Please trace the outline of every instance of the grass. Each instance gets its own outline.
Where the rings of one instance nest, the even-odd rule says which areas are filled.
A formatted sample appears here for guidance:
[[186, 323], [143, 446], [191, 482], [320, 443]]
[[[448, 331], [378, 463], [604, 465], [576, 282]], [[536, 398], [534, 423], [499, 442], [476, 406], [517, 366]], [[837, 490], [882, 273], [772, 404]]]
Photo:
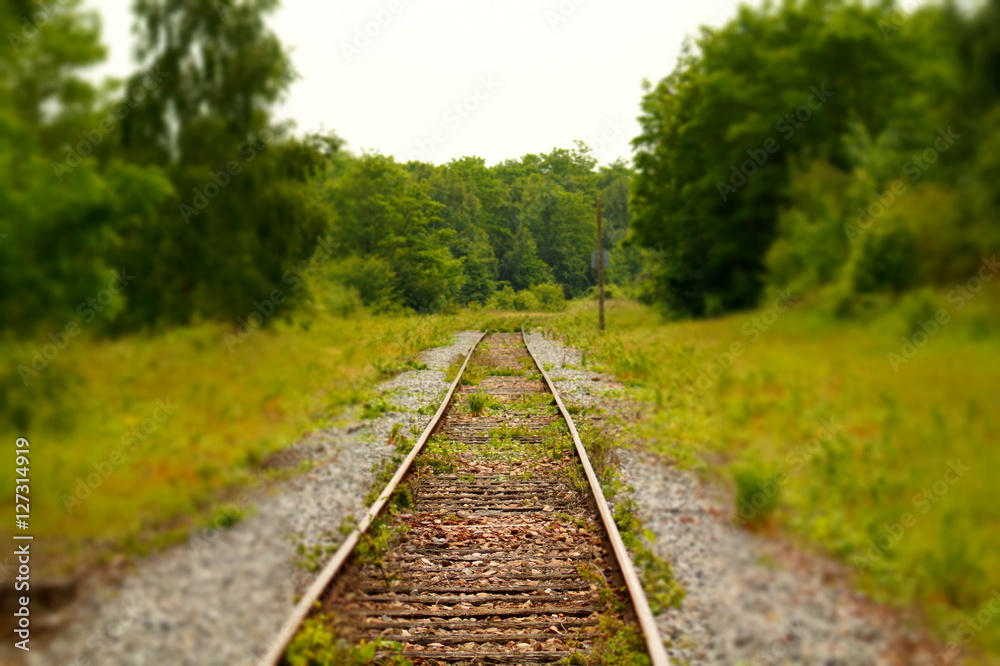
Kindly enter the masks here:
[[306, 620], [300, 630], [292, 640], [287, 651], [286, 659], [289, 666], [361, 666], [378, 664], [382, 666], [409, 666], [413, 663], [401, 656], [402, 644], [380, 640], [352, 645], [339, 638], [332, 629], [338, 619], [333, 615], [319, 614]]
[[500, 408], [502, 404], [494, 397], [481, 391], [469, 394], [467, 401], [468, 412], [476, 416], [480, 416], [488, 410]]
[[[5, 340], [0, 347], [0, 365], [8, 374], [0, 379], [0, 432], [7, 442], [26, 435], [31, 443], [31, 530], [38, 548], [35, 571], [56, 573], [95, 564], [118, 553], [141, 554], [187, 538], [194, 527], [215, 520], [218, 506], [260, 484], [262, 463], [306, 432], [335, 423], [352, 413], [347, 408], [367, 403], [370, 417], [392, 406], [373, 396], [373, 389], [388, 372], [423, 367], [411, 359], [422, 349], [447, 343], [454, 331], [476, 327], [471, 314], [453, 316], [340, 318], [325, 316], [282, 323], [258, 332], [229, 351], [222, 336], [232, 331], [218, 323], [108, 340], [75, 338], [25, 387], [15, 368], [30, 361], [33, 349], [44, 344], [39, 340]], [[13, 464], [0, 469], [0, 484], [14, 488]], [[13, 514], [10, 495], [5, 508]]]
[[[935, 306], [948, 309], [953, 319], [895, 373], [888, 354], [900, 354], [903, 336], [912, 337], [915, 322], [902, 306], [864, 322], [837, 320], [806, 302], [767, 324], [762, 312], [746, 313], [708, 321], [668, 323], [644, 306], [612, 300], [606, 334], [598, 335], [593, 303], [582, 303], [547, 322], [548, 329], [587, 351], [588, 364], [615, 374], [644, 406], [644, 417], [632, 427], [659, 454], [738, 488], [735, 522], [774, 526], [850, 564], [857, 585], [884, 602], [921, 609], [943, 638], [1000, 656], [1000, 616], [969, 631], [969, 620], [988, 604], [1000, 580], [1000, 504], [994, 500], [994, 471], [1000, 467], [998, 388], [1000, 379], [1000, 290], [985, 291], [958, 312], [939, 294]], [[732, 354], [734, 342], [742, 345], [741, 354]]]

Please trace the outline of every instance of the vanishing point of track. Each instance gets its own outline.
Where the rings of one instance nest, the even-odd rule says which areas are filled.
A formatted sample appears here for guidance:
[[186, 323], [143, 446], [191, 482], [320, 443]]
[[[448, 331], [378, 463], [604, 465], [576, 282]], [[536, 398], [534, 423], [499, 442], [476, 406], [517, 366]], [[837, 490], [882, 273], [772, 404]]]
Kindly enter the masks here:
[[637, 624], [653, 666], [668, 664], [647, 602], [572, 419], [543, 368], [535, 360], [521, 332], [484, 335], [466, 357], [439, 410], [369, 512], [330, 561], [289, 618], [265, 664], [282, 665], [289, 642], [308, 615], [321, 616], [337, 636], [355, 643], [396, 644], [402, 655], [417, 664], [554, 664], [575, 653], [586, 659], [601, 634], [618, 623]]

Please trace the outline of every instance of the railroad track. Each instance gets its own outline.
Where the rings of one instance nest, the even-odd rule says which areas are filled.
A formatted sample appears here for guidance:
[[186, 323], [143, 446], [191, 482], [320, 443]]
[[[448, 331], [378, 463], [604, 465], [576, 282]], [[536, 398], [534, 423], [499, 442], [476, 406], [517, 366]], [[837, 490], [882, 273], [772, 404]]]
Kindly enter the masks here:
[[644, 651], [654, 666], [666, 666], [667, 660], [647, 602], [572, 419], [543, 369], [533, 359], [522, 332], [486, 334], [467, 356], [439, 410], [356, 530], [350, 535], [294, 610], [264, 664], [355, 664], [360, 654], [376, 663], [453, 664], [503, 664], [600, 663], [612, 643], [632, 634], [632, 650]]

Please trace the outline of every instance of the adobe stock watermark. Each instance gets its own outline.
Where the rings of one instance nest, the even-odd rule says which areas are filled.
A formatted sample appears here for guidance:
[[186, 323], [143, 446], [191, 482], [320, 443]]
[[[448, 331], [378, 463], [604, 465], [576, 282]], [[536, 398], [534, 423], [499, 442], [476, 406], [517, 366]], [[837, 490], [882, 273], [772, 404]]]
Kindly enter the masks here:
[[802, 298], [798, 295], [777, 288], [772, 305], [744, 323], [740, 330], [745, 339], [733, 341], [725, 351], [716, 354], [702, 365], [688, 389], [703, 393], [709, 390], [721, 377], [725, 372], [732, 368], [738, 358], [742, 356], [752, 344], [756, 343], [774, 324], [781, 314], [785, 313]]
[[122, 602], [119, 612], [114, 618], [103, 622], [98, 629], [93, 632], [86, 641], [86, 648], [82, 651], [70, 662], [65, 666], [92, 666], [103, 661], [98, 659], [99, 655], [119, 641], [123, 634], [141, 617], [149, 613], [149, 608], [133, 600]]
[[884, 39], [888, 40], [890, 35], [898, 31], [909, 18], [909, 16], [924, 4], [924, 0], [903, 0], [890, 11], [886, 12], [876, 23]]
[[443, 115], [443, 123], [430, 132], [423, 138], [413, 141], [417, 149], [410, 153], [409, 160], [414, 161], [428, 161], [437, 149], [449, 139], [449, 131], [456, 132], [478, 111], [483, 103], [492, 97], [501, 86], [500, 82], [496, 80], [493, 75], [479, 77], [476, 85], [472, 91], [449, 107]]
[[370, 19], [363, 24], [355, 27], [351, 41], [341, 41], [339, 46], [342, 54], [349, 64], [367, 48], [389, 27], [397, 16], [403, 12], [405, 5], [401, 0], [389, 0], [384, 7], [371, 12]]
[[250, 339], [264, 323], [268, 319], [272, 316], [288, 297], [301, 287], [305, 279], [327, 260], [335, 255], [334, 249], [321, 237], [317, 242], [317, 249], [311, 257], [283, 273], [281, 282], [287, 286], [287, 291], [276, 287], [264, 299], [252, 301], [253, 308], [246, 317], [237, 317], [235, 324], [235, 334], [225, 331], [222, 336], [223, 343], [232, 354], [236, 347]]
[[[738, 167], [732, 164], [729, 182], [717, 181], [716, 186], [721, 198], [725, 202], [731, 194], [735, 194], [741, 188], [746, 185], [755, 173], [766, 164], [770, 156], [780, 151], [781, 145], [776, 138], [770, 137], [764, 141], [761, 147], [748, 149], [746, 153], [750, 157]], [[825, 83], [818, 87], [811, 86], [809, 95], [804, 103], [781, 118], [774, 125], [774, 130], [782, 135], [783, 140], [788, 141], [807, 122], [812, 118], [813, 112], [820, 110], [834, 93], [826, 89]]]
[[157, 400], [151, 414], [135, 426], [123, 432], [120, 438], [120, 447], [116, 449], [103, 460], [91, 464], [94, 471], [84, 476], [78, 477], [71, 492], [62, 494], [61, 499], [66, 512], [73, 516], [75, 508], [89, 499], [92, 495], [117, 469], [125, 464], [127, 460], [136, 450], [143, 443], [159, 430], [162, 425], [170, 419], [178, 408], [168, 399]]
[[8, 32], [7, 38], [15, 54], [19, 54], [21, 47], [35, 38], [43, 27], [52, 21], [65, 9], [68, 2], [72, 4], [69, 0], [53, 0], [35, 11], [30, 15], [23, 15], [20, 21], [21, 25], [20, 36], [12, 32]]
[[190, 203], [181, 202], [178, 207], [178, 211], [185, 223], [190, 225], [192, 218], [199, 216], [232, 182], [234, 178], [242, 173], [244, 166], [253, 162], [259, 154], [265, 151], [270, 143], [282, 139], [291, 127], [291, 121], [282, 121], [248, 134], [245, 139], [237, 148], [237, 154], [243, 158], [243, 164], [236, 160], [230, 160], [220, 171], [209, 170], [209, 177], [202, 186], [193, 188]]
[[288, 642], [298, 629], [292, 628], [282, 628], [262, 645], [251, 649], [246, 653], [246, 657], [240, 666], [264, 666], [272, 662], [265, 661], [272, 651], [276, 651], [281, 646]]
[[[857, 224], [845, 223], [843, 229], [851, 244], [870, 229], [879, 218], [895, 203], [896, 199], [907, 191], [908, 187], [906, 182], [901, 178], [892, 182], [884, 193], [875, 192], [873, 201], [867, 206], [858, 208]], [[939, 128], [933, 145], [904, 163], [901, 170], [911, 184], [917, 182], [928, 169], [937, 161], [940, 154], [948, 150], [961, 135], [953, 131], [950, 125], [947, 130]]]
[[[878, 534], [868, 541], [868, 548], [863, 555], [855, 555], [850, 561], [859, 575], [883, 558], [886, 552], [903, 539], [907, 531], [917, 525], [917, 515], [911, 512], [904, 512], [895, 523], [883, 523]], [[924, 516], [947, 495], [952, 487], [960, 481], [972, 468], [963, 464], [961, 459], [948, 461], [946, 470], [942, 477], [922, 489], [913, 496], [911, 502], [917, 514]]]
[[600, 155], [606, 152], [611, 146], [619, 141], [625, 133], [625, 126], [624, 121], [617, 116], [612, 119], [607, 119], [601, 128], [586, 144], [591, 150], [594, 155]]
[[833, 440], [841, 431], [841, 427], [832, 417], [821, 421], [815, 437], [786, 454], [782, 468], [773, 474], [770, 479], [758, 485], [758, 490], [749, 497], [741, 500], [737, 508], [737, 513], [730, 519], [730, 527], [736, 528], [752, 521], [764, 507], [771, 505], [774, 498], [779, 494], [781, 487], [787, 484], [791, 477], [822, 451], [827, 443]]
[[54, 159], [51, 165], [58, 182], [60, 182], [82, 164], [84, 158], [90, 156], [106, 137], [114, 132], [122, 121], [128, 117], [132, 110], [141, 104], [146, 98], [148, 93], [158, 87], [169, 74], [161, 71], [158, 66], [147, 71], [142, 78], [141, 83], [134, 86], [128, 92], [125, 100], [115, 105], [96, 127], [81, 131], [82, 139], [74, 146], [63, 146], [66, 153], [62, 162]]
[[[48, 334], [49, 343], [32, 349], [30, 360], [26, 363], [19, 364], [17, 370], [26, 387], [31, 380], [47, 369], [49, 365], [69, 344], [71, 340], [80, 334], [82, 327], [77, 319], [72, 319], [60, 330]], [[120, 272], [109, 281], [107, 288], [101, 290], [93, 297], [88, 298], [78, 304], [76, 312], [85, 324], [90, 324], [97, 318], [97, 314], [103, 311], [127, 286], [136, 276], [126, 274], [126, 269], [122, 268]]]
[[975, 614], [965, 617], [950, 633], [944, 650], [927, 656], [920, 663], [934, 666], [948, 666], [956, 663], [962, 652], [962, 647], [971, 643], [975, 637], [994, 621], [995, 617], [1000, 617], [1000, 590], [993, 588], [991, 592], [991, 597]]
[[213, 0], [212, 4], [220, 21], [225, 22], [228, 18], [229, 12], [234, 9], [231, 0]]
[[563, 24], [573, 17], [579, 8], [586, 4], [587, 0], [560, 0], [557, 4], [550, 8], [545, 10], [544, 16], [549, 25], [550, 31], [555, 31]]
[[[932, 318], [918, 323], [919, 329], [910, 335], [901, 337], [901, 345], [897, 352], [887, 352], [887, 360], [894, 373], [898, 373], [901, 367], [915, 358], [918, 354], [940, 331], [943, 327], [951, 321], [951, 314], [943, 308], [939, 308]], [[979, 271], [963, 284], [956, 285], [946, 296], [948, 302], [956, 312], [960, 310], [980, 292], [984, 287], [1000, 270], [1000, 264], [994, 254], [991, 258], [983, 257]]]
[[[218, 506], [214, 509], [214, 518], [201, 527], [190, 534], [189, 541], [190, 547], [197, 552], [201, 552], [208, 548], [218, 537], [225, 530], [240, 520], [250, 508], [253, 502], [250, 492], [261, 493], [277, 482], [277, 477], [268, 478], [258, 471], [254, 471], [244, 489], [234, 500]], [[298, 460], [297, 456], [289, 452], [286, 447], [279, 452], [277, 456], [270, 459], [273, 468], [280, 468]], [[289, 442], [288, 447], [293, 443]]]
[[773, 641], [766, 647], [755, 653], [750, 662], [751, 666], [769, 666], [788, 663], [789, 649], [794, 646], [800, 645], [806, 634], [803, 621], [793, 618], [783, 627], [782, 637]]

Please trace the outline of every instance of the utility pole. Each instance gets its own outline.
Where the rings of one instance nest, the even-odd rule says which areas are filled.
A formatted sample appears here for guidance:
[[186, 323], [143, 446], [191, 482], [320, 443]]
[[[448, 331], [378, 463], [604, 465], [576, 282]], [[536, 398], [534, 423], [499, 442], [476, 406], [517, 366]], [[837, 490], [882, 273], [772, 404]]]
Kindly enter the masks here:
[[604, 281], [604, 262], [603, 239], [602, 216], [602, 204], [601, 199], [599, 196], [596, 203], [597, 213], [597, 264], [599, 299], [599, 331], [605, 331], [605, 304]]

